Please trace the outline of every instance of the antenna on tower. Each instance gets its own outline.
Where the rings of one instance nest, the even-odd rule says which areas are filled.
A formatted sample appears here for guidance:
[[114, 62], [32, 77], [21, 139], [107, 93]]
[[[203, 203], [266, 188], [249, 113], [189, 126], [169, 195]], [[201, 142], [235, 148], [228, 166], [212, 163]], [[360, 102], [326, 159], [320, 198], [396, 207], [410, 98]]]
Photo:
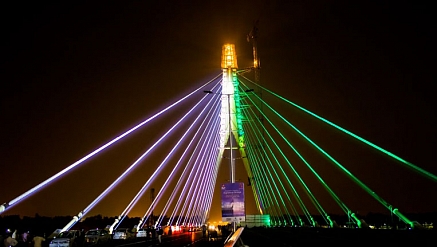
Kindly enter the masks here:
[[[259, 17], [254, 23], [252, 29], [247, 36], [247, 40], [248, 42], [252, 42], [253, 52], [253, 58], [254, 60], [252, 69], [253, 68], [255, 75], [255, 80], [254, 80], [257, 85], [257, 90], [255, 90], [261, 100], [262, 98], [262, 88], [259, 86], [261, 85], [260, 80], [260, 58], [259, 60], [257, 45], [258, 31]], [[261, 124], [263, 124], [262, 105], [263, 105], [260, 100], [258, 104], [260, 108], [259, 116], [258, 116], [261, 122]]]
[[260, 77], [259, 73], [260, 65], [260, 61], [258, 57], [257, 45], [258, 31], [258, 27], [259, 19], [257, 19], [254, 23], [252, 30], [251, 30], [247, 36], [247, 42], [252, 42], [253, 51], [253, 55], [254, 61], [253, 68], [255, 72], [255, 82], [258, 83], [259, 83]]
[[[256, 84], [256, 88], [255, 93], [257, 93], [259, 97], [259, 100], [255, 100], [255, 104], [257, 104], [259, 109], [258, 118], [260, 122], [261, 125], [263, 125], [263, 113], [262, 92], [262, 88], [259, 86], [261, 85], [260, 78], [260, 60], [258, 54], [257, 43], [258, 33], [259, 17], [254, 23], [254, 24], [251, 30], [247, 36], [247, 42], [252, 42], [253, 52], [253, 58], [254, 60], [252, 69], [253, 69], [255, 77], [254, 80]], [[264, 143], [259, 143], [257, 148], [262, 149], [264, 148]], [[264, 137], [264, 128], [261, 128], [262, 133], [262, 137]], [[264, 157], [262, 154], [262, 158], [264, 161]]]

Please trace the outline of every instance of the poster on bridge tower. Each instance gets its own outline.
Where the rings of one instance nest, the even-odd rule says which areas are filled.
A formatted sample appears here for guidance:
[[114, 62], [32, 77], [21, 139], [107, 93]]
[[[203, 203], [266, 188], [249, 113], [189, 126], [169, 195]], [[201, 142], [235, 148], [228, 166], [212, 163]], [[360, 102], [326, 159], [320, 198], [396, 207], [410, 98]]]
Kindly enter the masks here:
[[221, 199], [222, 217], [222, 221], [229, 222], [236, 222], [245, 221], [245, 206], [244, 187], [244, 183], [240, 182], [236, 183], [225, 183], [221, 184]]

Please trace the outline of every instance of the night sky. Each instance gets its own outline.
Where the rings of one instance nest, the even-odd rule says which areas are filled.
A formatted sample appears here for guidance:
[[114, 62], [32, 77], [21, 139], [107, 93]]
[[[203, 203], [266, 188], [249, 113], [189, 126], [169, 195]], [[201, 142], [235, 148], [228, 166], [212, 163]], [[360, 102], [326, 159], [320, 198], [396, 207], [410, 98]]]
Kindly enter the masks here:
[[[401, 1], [370, 3], [366, 1], [213, 1], [97, 1], [61, 3], [10, 3], [2, 6], [2, 26], [0, 104], [0, 203], [8, 202], [84, 156], [114, 137], [155, 113], [220, 73], [221, 46], [226, 43], [235, 43], [240, 68], [251, 66], [252, 46], [245, 39], [254, 22], [259, 19], [258, 49], [261, 60], [261, 81], [262, 85], [292, 101], [437, 175], [437, 133], [434, 65], [435, 25], [431, 17], [431, 5]], [[24, 215], [75, 215], [84, 208], [114, 179], [145, 150], [144, 140], [155, 138], [162, 130], [154, 126], [137, 137], [130, 138], [128, 143], [112, 148], [5, 213]], [[436, 183], [384, 158], [370, 158], [378, 155], [356, 142], [341, 142], [335, 131], [329, 133], [314, 123], [304, 126], [331, 142], [340, 158], [381, 196], [405, 213], [437, 211]], [[118, 215], [148, 176], [154, 164], [149, 161], [89, 214]], [[350, 206], [360, 213], [385, 211], [382, 207], [361, 197], [356, 190], [340, 183], [341, 178], [332, 177], [333, 187], [345, 191], [343, 197], [350, 197]], [[219, 194], [215, 196], [211, 218], [219, 220]], [[227, 166], [222, 166], [218, 182], [224, 182], [228, 174]], [[142, 216], [146, 209], [136, 207], [131, 216]], [[147, 206], [150, 201], [148, 192], [139, 204]], [[255, 214], [253, 203], [248, 204], [248, 214]], [[236, 179], [247, 180], [242, 169]], [[290, 113], [289, 119], [305, 116]], [[328, 212], [339, 213], [338, 209], [328, 207]]]

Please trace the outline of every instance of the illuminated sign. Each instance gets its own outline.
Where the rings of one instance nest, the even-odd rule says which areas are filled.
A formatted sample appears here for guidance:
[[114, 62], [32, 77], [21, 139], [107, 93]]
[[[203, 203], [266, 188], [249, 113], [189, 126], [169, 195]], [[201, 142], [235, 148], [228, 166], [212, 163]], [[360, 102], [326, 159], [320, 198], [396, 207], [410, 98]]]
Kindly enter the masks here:
[[221, 184], [222, 221], [231, 222], [236, 222], [245, 221], [245, 212], [244, 187], [244, 183], [239, 182], [237, 183], [227, 183]]

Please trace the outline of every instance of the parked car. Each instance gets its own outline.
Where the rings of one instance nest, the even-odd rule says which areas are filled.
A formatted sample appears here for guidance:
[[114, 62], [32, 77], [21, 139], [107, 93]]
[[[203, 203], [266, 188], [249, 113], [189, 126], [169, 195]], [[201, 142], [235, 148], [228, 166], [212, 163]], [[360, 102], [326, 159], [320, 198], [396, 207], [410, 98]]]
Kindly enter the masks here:
[[77, 245], [77, 241], [80, 235], [80, 232], [77, 230], [69, 230], [71, 231], [66, 231], [59, 233], [54, 239], [53, 238], [49, 244], [49, 247], [76, 247]]
[[111, 236], [109, 232], [109, 231], [102, 229], [94, 229], [87, 231], [85, 234], [85, 245], [88, 246], [95, 245], [99, 244], [106, 243], [111, 240]]
[[119, 228], [115, 230], [113, 234], [113, 239], [116, 240], [126, 240], [131, 239], [135, 237], [135, 234], [132, 232], [127, 228]]
[[137, 238], [150, 238], [150, 231], [146, 229], [139, 229], [136, 235]]
[[199, 228], [193, 227], [189, 227], [188, 230], [188, 232], [195, 232], [199, 231]]

